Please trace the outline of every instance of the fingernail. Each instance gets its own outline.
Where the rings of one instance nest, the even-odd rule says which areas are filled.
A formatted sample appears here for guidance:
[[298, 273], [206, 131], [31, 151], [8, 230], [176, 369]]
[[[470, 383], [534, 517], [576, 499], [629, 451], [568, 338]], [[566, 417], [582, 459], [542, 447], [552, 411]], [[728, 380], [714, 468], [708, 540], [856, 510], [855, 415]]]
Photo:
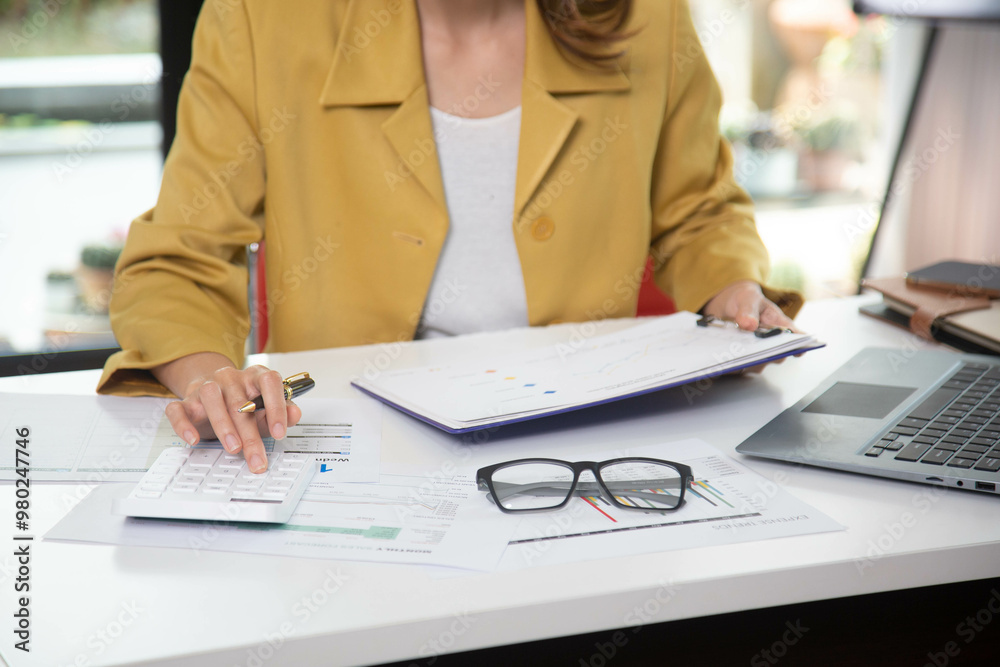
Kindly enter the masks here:
[[255, 473], [262, 472], [265, 467], [265, 463], [263, 458], [258, 454], [254, 454], [251, 458], [250, 463], [250, 467], [251, 471]]
[[193, 446], [197, 443], [197, 435], [193, 431], [187, 430], [189, 431], [185, 431], [182, 437], [188, 445]]
[[284, 438], [285, 434], [285, 429], [283, 425], [279, 423], [274, 426], [272, 430], [274, 438], [279, 440]]
[[231, 453], [236, 453], [239, 449], [239, 442], [233, 434], [230, 434], [226, 437], [225, 442], [227, 450]]

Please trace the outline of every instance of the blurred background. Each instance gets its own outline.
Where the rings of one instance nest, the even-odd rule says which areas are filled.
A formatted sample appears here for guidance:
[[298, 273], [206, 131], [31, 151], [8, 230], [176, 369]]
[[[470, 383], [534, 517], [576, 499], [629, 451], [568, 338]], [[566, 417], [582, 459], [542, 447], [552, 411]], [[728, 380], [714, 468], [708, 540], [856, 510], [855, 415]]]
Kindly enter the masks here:
[[[164, 154], [163, 138], [172, 136], [172, 114], [163, 112], [161, 100], [170, 108], [189, 59], [190, 35], [199, 0], [0, 0], [0, 314], [0, 355], [58, 351], [114, 348], [106, 317], [111, 272], [130, 220], [155, 204]], [[722, 86], [725, 100], [720, 127], [735, 149], [737, 178], [757, 201], [759, 230], [772, 256], [774, 286], [797, 289], [814, 298], [854, 294], [869, 252], [889, 172], [928, 35], [927, 23], [904, 17], [856, 16], [849, 0], [690, 0], [700, 36]], [[949, 235], [916, 243], [909, 232], [913, 197], [901, 196], [899, 223], [882, 230], [871, 273], [894, 273], [949, 248]], [[938, 49], [959, 52], [938, 76], [946, 84], [956, 77], [976, 77], [1000, 60], [1000, 45], [993, 30], [965, 24]], [[943, 131], [961, 127], [962, 105], [925, 130], [928, 146]], [[970, 148], [966, 133], [939, 151], [932, 164], [945, 164]], [[961, 169], [915, 165], [907, 192], [930, 184], [923, 171], [963, 174]], [[973, 255], [997, 240], [988, 229], [951, 254]], [[994, 73], [992, 93], [967, 107], [995, 115], [1000, 95]]]

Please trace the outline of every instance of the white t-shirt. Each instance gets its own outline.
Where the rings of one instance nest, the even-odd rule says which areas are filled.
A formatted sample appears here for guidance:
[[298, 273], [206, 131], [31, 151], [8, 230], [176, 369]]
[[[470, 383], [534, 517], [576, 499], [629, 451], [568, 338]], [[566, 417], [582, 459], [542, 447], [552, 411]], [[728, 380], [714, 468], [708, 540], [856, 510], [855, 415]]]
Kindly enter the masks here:
[[500, 115], [481, 119], [460, 117], [430, 108], [450, 222], [449, 230], [415, 337], [426, 338], [528, 326], [528, 313], [522, 271], [513, 235], [513, 220], [521, 115], [520, 106]]

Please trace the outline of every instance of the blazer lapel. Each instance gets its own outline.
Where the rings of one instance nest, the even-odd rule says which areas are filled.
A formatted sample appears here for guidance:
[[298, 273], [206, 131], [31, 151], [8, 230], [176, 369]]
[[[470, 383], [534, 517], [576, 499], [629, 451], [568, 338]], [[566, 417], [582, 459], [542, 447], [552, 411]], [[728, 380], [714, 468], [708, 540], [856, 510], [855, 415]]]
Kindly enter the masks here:
[[565, 145], [580, 117], [576, 111], [558, 100], [553, 94], [569, 94], [608, 91], [628, 91], [631, 83], [620, 68], [604, 71], [571, 62], [558, 48], [539, 10], [536, 0], [526, 0], [526, 57], [522, 96], [522, 119], [515, 200], [515, 221], [520, 220], [526, 207]]
[[[437, 204], [446, 212], [447, 208], [429, 111], [416, 0], [405, 0], [398, 5], [398, 13], [390, 14], [381, 0], [350, 0], [338, 42], [338, 48], [321, 94], [320, 103], [326, 107], [400, 105], [382, 125], [382, 131], [401, 159], [413, 167], [414, 175]], [[557, 47], [534, 0], [525, 0], [526, 18], [526, 60], [522, 91], [522, 120], [515, 197], [515, 220], [521, 219], [524, 210], [565, 145], [578, 121], [578, 113], [553, 96], [596, 92], [617, 92], [630, 90], [630, 82], [622, 70], [599, 71], [570, 61]], [[407, 159], [414, 150], [420, 150], [426, 158], [417, 165]]]
[[[423, 66], [419, 21], [414, 0], [407, 0], [391, 6], [399, 10], [392, 14], [384, 0], [351, 0], [346, 12], [338, 43], [338, 48], [321, 94], [320, 103], [325, 107], [348, 106], [400, 106], [382, 125], [382, 131], [402, 161], [413, 170], [414, 175], [438, 206], [446, 213], [447, 209], [429, 109]], [[410, 157], [416, 151], [420, 152], [419, 158], [413, 161]]]
[[447, 208], [434, 133], [429, 111], [429, 104], [426, 86], [421, 84], [382, 125], [382, 131], [399, 156], [412, 170], [414, 175], [446, 215]]

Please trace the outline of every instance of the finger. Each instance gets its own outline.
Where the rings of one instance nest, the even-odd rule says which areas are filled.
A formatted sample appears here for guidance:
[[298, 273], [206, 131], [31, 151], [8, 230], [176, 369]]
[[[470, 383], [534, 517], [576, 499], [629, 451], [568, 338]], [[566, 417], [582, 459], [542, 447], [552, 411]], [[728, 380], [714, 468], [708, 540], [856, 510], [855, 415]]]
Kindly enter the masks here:
[[255, 384], [264, 400], [264, 412], [268, 428], [267, 432], [276, 440], [282, 440], [286, 434], [288, 422], [286, 400], [284, 394], [284, 387], [281, 376], [275, 371], [259, 366], [253, 367], [252, 384]]
[[742, 330], [755, 331], [761, 325], [760, 316], [761, 308], [764, 300], [762, 296], [754, 291], [748, 291], [738, 294], [734, 301], [735, 305], [735, 312], [732, 318]]
[[208, 418], [218, 439], [228, 453], [238, 453], [244, 445], [236, 427], [230, 416], [226, 398], [219, 382], [215, 381], [208, 381], [201, 385], [197, 391], [197, 395], [205, 409]]
[[[241, 438], [244, 457], [251, 472], [258, 473], [264, 472], [267, 467], [266, 451], [258, 427], [258, 423], [252, 414], [236, 415], [235, 423]], [[241, 403], [234, 403], [233, 411], [238, 408]]]
[[291, 401], [287, 401], [288, 426], [290, 427], [295, 425], [302, 419], [302, 410], [298, 405]]
[[188, 445], [193, 446], [198, 442], [199, 438], [198, 431], [188, 415], [184, 405], [181, 401], [173, 401], [166, 406], [165, 413], [170, 423], [176, 434], [180, 436]]
[[801, 333], [795, 326], [793, 321], [785, 315], [777, 305], [765, 299], [761, 313], [760, 320], [761, 326], [768, 327], [776, 327], [790, 329], [797, 333]]

